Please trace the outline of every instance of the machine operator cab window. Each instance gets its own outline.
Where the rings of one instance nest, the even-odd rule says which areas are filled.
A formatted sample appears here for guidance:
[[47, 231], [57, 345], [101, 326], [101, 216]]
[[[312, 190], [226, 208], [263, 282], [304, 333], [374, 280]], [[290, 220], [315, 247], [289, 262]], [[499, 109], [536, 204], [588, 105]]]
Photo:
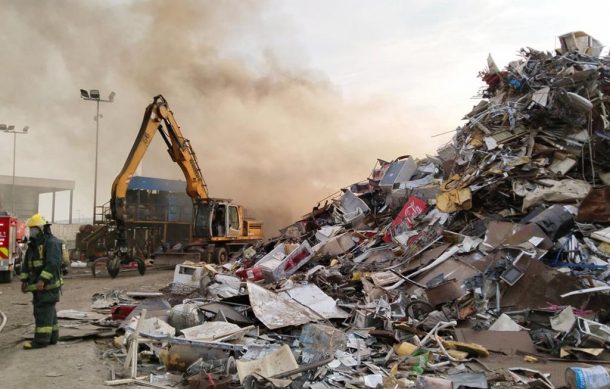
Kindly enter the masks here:
[[195, 204], [194, 211], [194, 226], [193, 236], [197, 238], [209, 238], [215, 235], [214, 225], [216, 206], [215, 202], [209, 202], [203, 201]]
[[239, 218], [238, 207], [236, 206], [231, 205], [227, 208], [229, 208], [229, 223], [228, 236], [239, 236], [240, 230], [240, 223]]
[[230, 204], [220, 204], [213, 202], [202, 202], [197, 205], [194, 219], [195, 223], [194, 228], [195, 237], [216, 237], [239, 236], [240, 232], [240, 217], [238, 207]]
[[225, 236], [226, 228], [226, 205], [218, 205], [215, 210], [213, 214], [212, 221], [212, 232], [213, 236], [221, 237], [219, 236]]

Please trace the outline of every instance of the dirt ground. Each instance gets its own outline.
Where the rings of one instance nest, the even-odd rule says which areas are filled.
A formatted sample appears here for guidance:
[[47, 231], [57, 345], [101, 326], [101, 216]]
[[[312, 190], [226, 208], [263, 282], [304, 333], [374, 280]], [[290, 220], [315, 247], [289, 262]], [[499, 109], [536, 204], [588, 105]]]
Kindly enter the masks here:
[[[22, 349], [22, 336], [34, 322], [32, 311], [31, 294], [21, 294], [19, 280], [15, 280], [10, 284], [0, 284], [0, 310], [4, 312], [8, 318], [8, 322], [0, 334], [0, 388], [107, 388], [103, 382], [109, 379], [109, 370], [98, 355], [98, 347], [94, 341], [64, 342], [42, 349], [26, 351]], [[122, 272], [117, 278], [111, 279], [105, 274], [94, 278], [84, 269], [75, 269], [66, 277], [61, 300], [57, 306], [57, 310], [68, 309], [90, 311], [91, 296], [95, 293], [117, 289], [129, 291], [157, 291], [173, 279], [173, 270], [149, 270], [143, 278], [135, 271]]]

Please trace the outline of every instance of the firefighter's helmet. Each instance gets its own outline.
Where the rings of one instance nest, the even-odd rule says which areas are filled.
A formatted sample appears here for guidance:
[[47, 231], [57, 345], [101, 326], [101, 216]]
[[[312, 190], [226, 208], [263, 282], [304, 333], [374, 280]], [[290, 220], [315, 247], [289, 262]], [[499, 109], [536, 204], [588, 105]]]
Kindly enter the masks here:
[[41, 229], [44, 225], [48, 224], [47, 222], [41, 214], [37, 213], [27, 220], [26, 226], [29, 228], [36, 227], [40, 227]]

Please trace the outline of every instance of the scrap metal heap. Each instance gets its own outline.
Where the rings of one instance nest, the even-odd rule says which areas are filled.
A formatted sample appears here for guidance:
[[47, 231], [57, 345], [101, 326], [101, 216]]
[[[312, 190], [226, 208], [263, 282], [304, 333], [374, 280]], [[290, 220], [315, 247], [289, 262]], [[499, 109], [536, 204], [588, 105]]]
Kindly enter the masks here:
[[[132, 344], [139, 314], [146, 307], [149, 317], [139, 324], [139, 340], [147, 339], [147, 353], [177, 375], [150, 376], [157, 384], [187, 379], [193, 388], [216, 387], [371, 388], [432, 387], [552, 387], [564, 384], [564, 371], [578, 366], [610, 364], [610, 266], [610, 121], [610, 57], [600, 57], [601, 44], [589, 36], [579, 32], [560, 36], [561, 48], [555, 54], [523, 48], [520, 57], [501, 71], [490, 57], [481, 77], [486, 85], [481, 94], [482, 99], [465, 118], [467, 123], [458, 128], [452, 141], [438, 150], [438, 155], [415, 160], [408, 155], [389, 162], [379, 160], [367, 181], [356, 183], [316, 206], [310, 214], [282, 231], [282, 236], [258, 247], [250, 247], [225, 266], [186, 264], [177, 266], [174, 282], [163, 290], [165, 308], [153, 300], [143, 300], [123, 323], [126, 333], [119, 346]], [[606, 369], [595, 372], [610, 382]]]

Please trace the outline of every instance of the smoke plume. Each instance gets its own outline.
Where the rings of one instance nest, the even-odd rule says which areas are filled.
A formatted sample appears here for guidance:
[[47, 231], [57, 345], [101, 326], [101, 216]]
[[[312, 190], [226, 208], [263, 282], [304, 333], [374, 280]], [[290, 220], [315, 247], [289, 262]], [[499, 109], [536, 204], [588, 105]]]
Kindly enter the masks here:
[[[19, 139], [18, 175], [77, 180], [75, 208], [90, 209], [95, 135], [95, 104], [80, 100], [78, 89], [100, 89], [103, 95], [116, 91], [115, 103], [101, 105], [100, 140], [99, 204], [110, 197], [110, 184], [121, 167], [138, 131], [144, 108], [157, 93], [165, 95], [186, 137], [191, 139], [212, 196], [234, 199], [267, 224], [267, 236], [309, 210], [319, 199], [367, 176], [377, 157], [387, 159], [406, 154], [422, 155], [435, 150], [424, 130], [439, 123], [419, 123], [417, 113], [408, 111], [390, 96], [343, 96], [324, 75], [308, 67], [306, 54], [291, 39], [290, 21], [270, 4], [263, 1], [49, 1], [1, 1], [0, 45], [3, 53], [3, 84], [0, 90], [0, 121], [30, 125], [32, 133]], [[151, 146], [143, 164], [143, 175], [170, 178], [182, 178], [178, 167], [170, 161], [159, 138]], [[6, 139], [0, 146], [5, 155], [13, 147]], [[2, 173], [8, 174], [9, 162], [5, 162]]]

